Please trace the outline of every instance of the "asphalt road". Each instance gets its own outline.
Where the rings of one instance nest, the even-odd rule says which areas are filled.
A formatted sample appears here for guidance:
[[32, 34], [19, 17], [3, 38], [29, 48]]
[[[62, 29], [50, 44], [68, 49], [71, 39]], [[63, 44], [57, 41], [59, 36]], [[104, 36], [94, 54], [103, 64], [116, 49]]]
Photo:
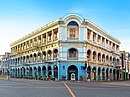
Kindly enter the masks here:
[[39, 81], [33, 80], [17, 79], [13, 79], [9, 80], [9, 81], [4, 79], [0, 79], [0, 97], [130, 97], [130, 81], [111, 82], [73, 82], [69, 81], [65, 82], [59, 81], [60, 82], [48, 81]]

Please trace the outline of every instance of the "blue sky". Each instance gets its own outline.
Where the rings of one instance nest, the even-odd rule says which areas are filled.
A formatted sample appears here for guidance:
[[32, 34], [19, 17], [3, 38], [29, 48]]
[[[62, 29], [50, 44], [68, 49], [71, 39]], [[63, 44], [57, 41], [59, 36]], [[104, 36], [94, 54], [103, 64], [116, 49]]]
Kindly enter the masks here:
[[129, 47], [130, 41], [130, 0], [0, 0], [0, 50], [0, 54], [4, 54], [4, 52], [10, 52], [10, 43], [33, 31], [50, 22], [69, 13], [75, 13], [79, 14], [83, 17], [91, 21], [107, 32], [121, 41], [120, 50], [125, 50], [129, 52], [130, 52], [130, 45]]

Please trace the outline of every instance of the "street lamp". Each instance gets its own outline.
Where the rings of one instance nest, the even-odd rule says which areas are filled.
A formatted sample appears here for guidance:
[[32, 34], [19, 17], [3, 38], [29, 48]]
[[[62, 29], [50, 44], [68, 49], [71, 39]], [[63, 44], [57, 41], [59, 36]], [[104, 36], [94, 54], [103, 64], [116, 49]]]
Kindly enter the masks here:
[[7, 75], [7, 80], [9, 80], [9, 59], [7, 59], [7, 67], [8, 65], [7, 69], [8, 77]]

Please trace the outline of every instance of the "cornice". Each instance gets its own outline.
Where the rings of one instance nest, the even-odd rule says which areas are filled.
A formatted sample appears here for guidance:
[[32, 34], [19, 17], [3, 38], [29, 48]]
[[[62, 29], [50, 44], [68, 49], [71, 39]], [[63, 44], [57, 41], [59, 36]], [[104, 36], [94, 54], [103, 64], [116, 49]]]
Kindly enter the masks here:
[[12, 46], [21, 42], [29, 38], [31, 38], [31, 37], [36, 35], [43, 31], [45, 31], [45, 30], [50, 28], [54, 26], [62, 23], [61, 21], [60, 23], [61, 19], [60, 18], [47, 24], [43, 26], [32, 32], [17, 40], [10, 44], [12, 45], [9, 46]]
[[86, 19], [85, 18], [85, 23], [86, 21], [85, 25], [90, 26], [88, 25], [95, 27], [93, 28], [97, 29], [97, 31], [108, 38], [109, 38], [115, 42], [117, 42], [119, 45], [121, 43], [120, 40], [116, 39], [116, 38], [109, 34], [101, 28], [92, 22]]

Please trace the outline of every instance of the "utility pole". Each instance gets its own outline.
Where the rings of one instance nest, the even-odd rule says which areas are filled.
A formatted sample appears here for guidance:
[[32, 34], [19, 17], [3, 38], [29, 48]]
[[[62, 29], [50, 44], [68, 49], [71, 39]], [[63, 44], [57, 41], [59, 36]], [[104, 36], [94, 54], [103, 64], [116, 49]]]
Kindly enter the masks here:
[[9, 80], [9, 59], [7, 59], [7, 71], [8, 75], [7, 76], [7, 80]]

